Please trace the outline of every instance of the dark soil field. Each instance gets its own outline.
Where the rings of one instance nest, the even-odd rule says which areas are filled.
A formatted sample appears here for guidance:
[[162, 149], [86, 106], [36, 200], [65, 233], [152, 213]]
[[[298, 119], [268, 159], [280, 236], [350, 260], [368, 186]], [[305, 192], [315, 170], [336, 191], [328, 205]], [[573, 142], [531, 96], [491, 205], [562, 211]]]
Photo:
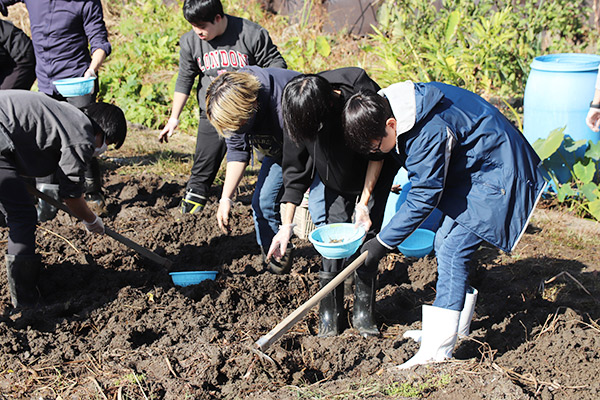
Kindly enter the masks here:
[[[458, 342], [454, 360], [398, 373], [390, 368], [410, 358], [419, 346], [401, 335], [404, 331], [420, 327], [420, 305], [431, 304], [435, 296], [436, 258], [408, 259], [398, 253], [389, 255], [380, 265], [376, 310], [383, 336], [366, 339], [350, 328], [337, 338], [317, 338], [317, 309], [313, 310], [259, 358], [253, 343], [317, 292], [320, 257], [307, 241], [293, 239], [298, 248], [292, 272], [284, 276], [272, 275], [264, 266], [255, 240], [250, 205], [252, 185], [242, 188], [233, 211], [234, 229], [230, 236], [221, 235], [214, 215], [220, 187], [213, 188], [212, 203], [199, 215], [180, 215], [177, 204], [184, 191], [185, 176], [162, 177], [149, 173], [125, 175], [116, 159], [107, 159], [105, 183], [108, 206], [106, 225], [174, 262], [172, 270], [218, 270], [217, 280], [183, 288], [174, 286], [166, 268], [149, 261], [107, 236], [92, 235], [64, 213], [38, 227], [37, 244], [45, 265], [40, 287], [45, 307], [12, 315], [5, 273], [0, 274], [0, 399], [396, 399], [410, 396], [440, 399], [600, 399], [600, 225], [543, 207], [537, 211], [525, 235], [514, 254], [504, 254], [491, 247], [481, 247], [476, 254], [471, 281], [480, 292], [470, 337]], [[8, 230], [0, 227], [0, 252], [5, 250]], [[346, 306], [352, 310], [352, 295], [346, 296]]]

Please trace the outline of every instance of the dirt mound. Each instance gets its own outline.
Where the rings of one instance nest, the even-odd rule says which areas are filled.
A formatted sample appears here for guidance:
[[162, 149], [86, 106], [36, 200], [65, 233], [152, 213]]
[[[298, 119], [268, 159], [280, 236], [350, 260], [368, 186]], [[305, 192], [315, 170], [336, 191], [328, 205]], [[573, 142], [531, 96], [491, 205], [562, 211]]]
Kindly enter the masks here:
[[[281, 277], [267, 272], [256, 242], [249, 203], [253, 188], [244, 189], [232, 211], [234, 230], [230, 236], [221, 235], [214, 217], [217, 195], [200, 215], [180, 215], [177, 206], [184, 189], [183, 182], [146, 174], [128, 177], [113, 172], [107, 177], [108, 213], [106, 225], [175, 263], [171, 271], [146, 260], [109, 237], [89, 235], [65, 213], [41, 225], [37, 234], [38, 249], [45, 264], [40, 289], [46, 305], [41, 309], [11, 316], [5, 273], [0, 276], [0, 305], [4, 310], [0, 325], [0, 393], [3, 398], [72, 399], [106, 398], [207, 399], [249, 398], [254, 399], [320, 398], [324, 397], [386, 399], [412, 395], [443, 399], [486, 398], [596, 399], [600, 394], [600, 358], [599, 293], [599, 241], [577, 236], [567, 227], [548, 223], [547, 212], [533, 222], [516, 252], [510, 256], [484, 246], [478, 251], [471, 279], [480, 292], [470, 338], [460, 340], [455, 361], [398, 373], [391, 368], [413, 356], [419, 345], [401, 336], [405, 330], [420, 327], [420, 305], [432, 302], [435, 295], [435, 258], [415, 260], [391, 253], [382, 264], [376, 306], [383, 336], [366, 340], [350, 328], [336, 338], [317, 338], [317, 317], [315, 309], [270, 348], [264, 358], [253, 351], [253, 343], [318, 291], [319, 256], [307, 242], [294, 239], [298, 248], [292, 273]], [[189, 269], [219, 271], [218, 279], [183, 288], [173, 286], [168, 272]], [[5, 250], [7, 229], [0, 229], [0, 250]], [[352, 298], [349, 294], [345, 302], [351, 311]]]

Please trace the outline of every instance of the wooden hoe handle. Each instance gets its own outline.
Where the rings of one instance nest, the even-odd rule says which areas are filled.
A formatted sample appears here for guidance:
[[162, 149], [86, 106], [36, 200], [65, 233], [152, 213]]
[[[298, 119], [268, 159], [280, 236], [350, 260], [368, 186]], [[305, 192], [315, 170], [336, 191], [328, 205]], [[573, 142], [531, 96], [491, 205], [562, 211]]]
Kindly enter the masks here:
[[282, 321], [268, 333], [254, 343], [261, 351], [265, 351], [279, 338], [288, 331], [291, 327], [305, 316], [311, 308], [318, 304], [325, 296], [339, 285], [357, 269], [366, 259], [368, 252], [365, 251], [312, 297], [298, 308]]
[[[129, 239], [107, 227], [105, 227], [105, 233], [109, 236], [137, 252], [141, 255], [159, 264], [168, 268], [172, 266], [172, 261], [162, 257]], [[46, 194], [40, 191], [31, 185], [27, 184], [28, 191], [32, 194], [38, 197], [57, 208], [65, 212], [71, 216], [78, 219], [65, 204]]]

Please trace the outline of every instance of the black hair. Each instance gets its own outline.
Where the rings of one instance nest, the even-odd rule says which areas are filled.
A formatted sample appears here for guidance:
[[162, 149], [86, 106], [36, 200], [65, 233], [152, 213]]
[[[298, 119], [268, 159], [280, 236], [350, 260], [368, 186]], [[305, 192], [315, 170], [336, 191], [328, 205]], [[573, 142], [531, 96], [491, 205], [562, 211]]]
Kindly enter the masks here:
[[336, 110], [336, 101], [332, 87], [328, 81], [321, 76], [313, 74], [298, 75], [288, 82], [284, 89], [282, 97], [282, 110], [284, 121], [284, 129], [296, 143], [305, 140], [315, 140], [320, 133], [328, 131], [333, 121], [340, 119], [335, 117], [341, 113], [341, 107]]
[[185, 0], [183, 7], [183, 14], [185, 19], [192, 24], [208, 23], [212, 23], [215, 19], [217, 15], [224, 16], [223, 6], [220, 0]]
[[125, 141], [127, 130], [127, 124], [125, 116], [122, 110], [117, 106], [112, 104], [101, 102], [95, 102], [90, 104], [82, 109], [91, 121], [95, 128], [100, 131], [108, 144], [114, 144], [116, 149], [119, 149]]
[[394, 116], [393, 115], [389, 102], [386, 97], [378, 95], [376, 92], [366, 90], [355, 94], [346, 103], [342, 115], [342, 123], [345, 139], [348, 146], [359, 153], [366, 154], [373, 152], [373, 142], [381, 139], [386, 136], [386, 121]]

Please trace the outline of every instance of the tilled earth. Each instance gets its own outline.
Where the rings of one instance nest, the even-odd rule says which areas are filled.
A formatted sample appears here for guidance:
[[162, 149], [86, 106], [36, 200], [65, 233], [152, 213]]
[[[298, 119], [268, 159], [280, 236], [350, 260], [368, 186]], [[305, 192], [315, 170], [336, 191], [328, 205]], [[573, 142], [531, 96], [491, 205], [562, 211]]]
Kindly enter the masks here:
[[[182, 178], [167, 179], [149, 174], [122, 176], [117, 169], [105, 176], [108, 208], [105, 225], [174, 262], [171, 271], [144, 258], [107, 236], [92, 235], [64, 213], [38, 227], [37, 244], [45, 265], [40, 287], [45, 307], [12, 315], [5, 273], [0, 274], [0, 399], [274, 399], [321, 398], [384, 399], [418, 396], [439, 399], [596, 399], [600, 397], [600, 276], [599, 224], [540, 208], [514, 254], [508, 255], [483, 245], [476, 254], [471, 280], [480, 293], [470, 337], [459, 342], [454, 361], [398, 373], [391, 368], [414, 355], [419, 345], [401, 336], [404, 331], [420, 327], [420, 305], [432, 303], [435, 295], [435, 258], [409, 259], [398, 253], [389, 255], [381, 264], [376, 309], [383, 336], [365, 340], [349, 327], [339, 338], [317, 338], [317, 309], [313, 310], [266, 352], [267, 358], [254, 351], [254, 342], [317, 292], [320, 257], [306, 240], [294, 239], [297, 249], [292, 273], [284, 276], [273, 275], [263, 266], [260, 251], [256, 243], [250, 209], [251, 187], [241, 190], [232, 214], [234, 228], [229, 237], [220, 233], [215, 217], [218, 188], [212, 193], [211, 202], [200, 215], [180, 215], [177, 206], [185, 186]], [[189, 270], [218, 270], [217, 280], [183, 288], [174, 286], [167, 272]], [[0, 251], [5, 251], [8, 230], [0, 227]], [[346, 308], [352, 309], [351, 285], [347, 282]]]

